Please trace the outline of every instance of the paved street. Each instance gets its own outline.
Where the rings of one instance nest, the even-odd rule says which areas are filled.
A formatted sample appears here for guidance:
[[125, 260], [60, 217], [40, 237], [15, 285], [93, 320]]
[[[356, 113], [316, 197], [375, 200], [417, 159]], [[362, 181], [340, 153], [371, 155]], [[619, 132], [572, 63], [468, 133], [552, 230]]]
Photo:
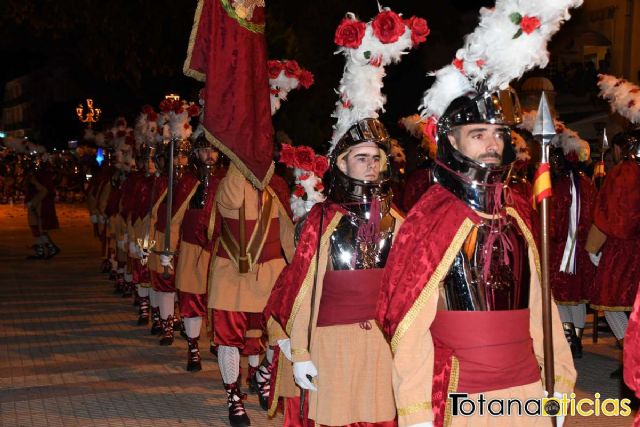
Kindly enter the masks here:
[[[86, 212], [83, 206], [57, 205], [62, 229], [51, 234], [63, 252], [55, 259], [47, 261], [26, 261], [31, 242], [24, 209], [20, 206], [0, 205], [0, 426], [227, 426], [226, 400], [217, 366], [202, 339], [203, 371], [194, 374], [186, 372], [186, 341], [178, 337], [172, 347], [159, 347], [156, 337], [148, 335], [148, 328], [135, 326], [136, 313], [129, 300], [113, 296], [111, 283], [99, 271], [99, 245], [92, 235]], [[577, 398], [591, 397], [598, 391], [603, 399], [620, 397], [624, 392], [619, 381], [609, 380], [609, 373], [617, 367], [620, 353], [609, 334], [603, 332], [598, 344], [591, 344], [591, 330], [585, 332], [585, 357], [577, 362], [579, 376]], [[567, 420], [566, 426], [630, 426], [633, 418], [575, 417]], [[282, 419], [268, 420], [260, 409], [255, 395], [250, 395], [247, 406], [253, 426], [280, 426]]]

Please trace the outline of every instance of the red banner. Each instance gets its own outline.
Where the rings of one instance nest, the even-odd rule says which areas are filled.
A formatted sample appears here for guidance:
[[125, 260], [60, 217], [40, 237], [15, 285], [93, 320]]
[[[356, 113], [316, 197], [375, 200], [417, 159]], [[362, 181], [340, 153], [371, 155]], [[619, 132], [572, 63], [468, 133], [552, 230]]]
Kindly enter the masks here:
[[261, 190], [268, 183], [273, 170], [273, 129], [271, 120], [266, 45], [264, 34], [265, 13], [263, 0], [199, 0], [196, 11], [186, 59], [183, 70], [186, 75], [205, 82], [205, 103], [203, 124], [208, 140], [230, 158], [248, 179]]

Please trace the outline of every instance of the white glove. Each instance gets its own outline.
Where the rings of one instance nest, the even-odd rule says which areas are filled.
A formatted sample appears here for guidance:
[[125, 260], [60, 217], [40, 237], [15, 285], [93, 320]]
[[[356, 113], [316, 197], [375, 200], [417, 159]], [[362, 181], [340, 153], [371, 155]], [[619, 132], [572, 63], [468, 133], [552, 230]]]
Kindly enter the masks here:
[[98, 219], [97, 215], [93, 214], [94, 215], [90, 215], [90, 220], [91, 224], [96, 224], [98, 223]]
[[292, 361], [291, 348], [291, 346], [290, 339], [286, 338], [286, 339], [277, 340], [277, 343], [280, 348], [281, 353], [290, 361]]
[[602, 255], [601, 251], [598, 255], [590, 253], [589, 252], [589, 257], [592, 263], [597, 267], [599, 264]]
[[117, 246], [119, 250], [124, 251], [125, 249], [125, 240], [118, 240], [117, 242]]
[[310, 379], [306, 376], [314, 377], [318, 375], [317, 369], [311, 361], [306, 361], [302, 362], [293, 362], [293, 368], [294, 378], [297, 385], [303, 389], [317, 391], [317, 389]]
[[173, 262], [173, 255], [167, 255], [161, 254], [160, 257], [160, 262], [163, 267], [168, 267], [171, 269], [173, 269], [172, 260]]
[[131, 241], [130, 240], [128, 244], [129, 256], [133, 257], [137, 257], [138, 256], [137, 245], [133, 242]]
[[434, 427], [433, 422], [427, 421], [429, 422], [424, 422], [411, 425], [408, 427]]

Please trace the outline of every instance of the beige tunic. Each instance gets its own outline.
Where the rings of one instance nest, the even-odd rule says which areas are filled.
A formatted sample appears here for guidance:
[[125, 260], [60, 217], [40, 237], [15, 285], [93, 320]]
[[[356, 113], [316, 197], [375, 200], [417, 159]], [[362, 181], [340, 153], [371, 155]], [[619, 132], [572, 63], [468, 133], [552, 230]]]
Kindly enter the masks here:
[[[249, 312], [258, 313], [263, 311], [276, 280], [286, 263], [284, 258], [273, 259], [262, 263], [257, 263], [248, 273], [239, 273], [238, 269], [231, 259], [213, 256], [210, 271], [210, 288], [208, 306], [214, 309], [238, 312]], [[239, 219], [239, 211], [244, 200], [245, 206], [245, 220], [257, 220], [259, 216], [259, 193], [232, 163], [225, 177], [221, 180], [216, 197], [218, 213], [222, 218]], [[265, 190], [271, 192], [273, 201], [269, 214], [272, 219], [279, 218], [280, 240], [284, 254], [288, 261], [292, 258], [294, 251], [293, 237], [294, 233], [294, 226], [286, 211], [271, 188], [267, 186]]]
[[[324, 276], [329, 258], [329, 250], [328, 239], [337, 225], [342, 215], [336, 214], [323, 236], [320, 249], [314, 315], [312, 322], [311, 343], [308, 343], [308, 327], [311, 315], [311, 290], [301, 290], [296, 302], [300, 307], [288, 326], [291, 338], [292, 356], [294, 362], [312, 360], [318, 372], [318, 376], [313, 380], [318, 392], [309, 390], [309, 418], [322, 425], [344, 425], [357, 422], [381, 422], [394, 420], [396, 412], [392, 386], [392, 354], [388, 343], [374, 319], [370, 319], [371, 329], [363, 329], [357, 324], [317, 327], [317, 316], [319, 312]], [[402, 222], [402, 217], [393, 210], [392, 214], [396, 219], [394, 237]]]
[[[431, 404], [434, 355], [434, 347], [429, 328], [435, 317], [441, 292], [433, 292], [430, 296], [398, 343], [394, 353], [393, 366], [393, 384], [398, 413], [399, 426], [402, 427], [433, 420], [433, 414]], [[556, 304], [552, 302], [552, 313], [555, 381], [555, 392], [571, 393], [575, 384], [576, 374], [571, 353], [564, 335]], [[533, 349], [542, 373], [544, 364], [542, 327], [541, 292], [539, 277], [539, 264], [535, 263], [534, 252], [529, 248], [529, 259], [531, 275], [529, 304], [530, 310], [530, 333], [533, 340]], [[526, 416], [515, 419], [507, 416], [495, 417], [488, 415], [481, 417], [477, 414], [468, 417], [460, 416], [447, 419], [452, 426], [551, 426], [551, 419], [547, 417], [532, 417]], [[487, 401], [493, 398], [518, 398], [523, 399], [544, 397], [543, 385], [542, 380], [524, 386], [492, 391], [484, 394]], [[477, 399], [478, 394], [471, 394], [470, 399]], [[448, 264], [443, 271], [448, 271]]]

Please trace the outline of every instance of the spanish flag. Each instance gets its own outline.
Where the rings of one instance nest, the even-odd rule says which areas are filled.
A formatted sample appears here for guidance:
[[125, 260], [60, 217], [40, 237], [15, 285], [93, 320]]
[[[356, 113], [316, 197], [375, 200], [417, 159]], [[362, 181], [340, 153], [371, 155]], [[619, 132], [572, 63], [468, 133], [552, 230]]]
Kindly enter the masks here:
[[534, 201], [534, 206], [552, 195], [552, 189], [550, 171], [550, 167], [549, 163], [541, 163], [538, 168], [535, 174], [534, 178], [533, 189]]
[[598, 178], [603, 177], [606, 175], [604, 161], [600, 161], [595, 165], [594, 169], [593, 178], [594, 180]]

